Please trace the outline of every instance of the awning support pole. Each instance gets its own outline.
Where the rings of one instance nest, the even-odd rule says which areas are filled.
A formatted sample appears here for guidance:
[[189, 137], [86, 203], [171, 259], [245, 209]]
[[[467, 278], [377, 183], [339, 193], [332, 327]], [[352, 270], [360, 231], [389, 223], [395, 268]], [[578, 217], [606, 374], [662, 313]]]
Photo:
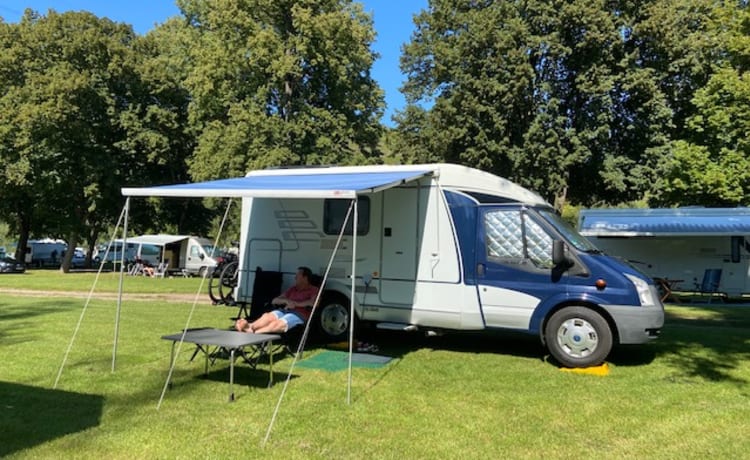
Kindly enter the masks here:
[[70, 341], [65, 353], [55, 381], [53, 385], [53, 389], [56, 389], [60, 380], [61, 376], [69, 355], [71, 351], [86, 312], [91, 300], [111, 247], [126, 211], [126, 207], [123, 207], [110, 239], [110, 244], [107, 248], [98, 270], [94, 281], [87, 297]]
[[352, 369], [352, 357], [354, 342], [354, 319], [355, 311], [354, 307], [355, 303], [356, 281], [356, 268], [358, 217], [358, 198], [353, 199], [354, 213], [352, 229], [352, 249], [351, 284], [350, 307], [350, 323], [349, 346], [348, 369], [347, 404], [351, 404]]
[[[280, 408], [282, 402], [298, 359], [304, 349], [311, 325], [313, 321], [307, 321], [303, 334], [296, 352], [293, 359], [276, 406], [261, 446], [265, 446], [269, 438]], [[346, 228], [352, 213], [355, 201], [352, 200], [341, 228], [336, 242], [326, 268], [320, 288], [314, 302], [310, 317], [314, 317], [320, 302], [322, 294], [328, 278], [332, 264], [341, 245]]]
[[121, 262], [116, 312], [115, 321], [115, 326], [112, 357], [111, 373], [115, 371], [117, 349], [119, 333], [119, 324], [122, 301], [125, 265], [127, 249], [127, 238], [129, 214], [130, 197], [127, 197], [125, 205], [125, 212], [123, 226], [123, 239], [121, 255]]

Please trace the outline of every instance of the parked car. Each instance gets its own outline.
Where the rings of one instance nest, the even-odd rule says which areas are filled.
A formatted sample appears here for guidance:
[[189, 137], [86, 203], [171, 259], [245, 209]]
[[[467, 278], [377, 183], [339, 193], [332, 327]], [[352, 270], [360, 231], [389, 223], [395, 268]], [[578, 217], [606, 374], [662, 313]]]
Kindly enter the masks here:
[[0, 260], [0, 273], [25, 273], [25, 266], [22, 262], [18, 261], [13, 258], [9, 257], [2, 257]]
[[78, 248], [76, 248], [71, 261], [71, 268], [84, 268], [86, 264], [86, 255], [84, 251]]

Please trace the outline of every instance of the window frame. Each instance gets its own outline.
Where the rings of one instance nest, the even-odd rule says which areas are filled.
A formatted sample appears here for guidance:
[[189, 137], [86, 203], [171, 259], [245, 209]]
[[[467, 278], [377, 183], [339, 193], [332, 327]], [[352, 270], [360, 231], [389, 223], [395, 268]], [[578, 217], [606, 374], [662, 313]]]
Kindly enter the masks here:
[[[554, 240], [554, 235], [549, 230], [543, 222], [540, 222], [526, 209], [495, 207], [485, 208], [482, 214], [482, 221], [484, 237], [485, 257], [488, 262], [510, 266], [529, 265], [533, 266], [536, 270], [545, 271], [552, 269], [551, 258], [551, 244]], [[517, 214], [520, 227], [520, 233], [519, 237], [522, 243], [522, 248], [514, 252], [520, 252], [520, 256], [510, 256], [504, 257], [491, 254], [487, 229], [487, 216], [494, 213], [512, 213]], [[549, 238], [549, 265], [539, 264], [545, 260], [539, 260], [529, 253], [529, 225], [534, 225], [540, 229]]]
[[[343, 223], [347, 213], [351, 200], [347, 199], [333, 199], [329, 198], [324, 200], [323, 207], [323, 221], [322, 225], [324, 234], [329, 235], [339, 235], [341, 228], [339, 222]], [[357, 236], [364, 236], [369, 234], [371, 219], [371, 201], [369, 197], [361, 195], [358, 199], [358, 213]], [[344, 232], [345, 236], [352, 236], [353, 219], [350, 219]]]

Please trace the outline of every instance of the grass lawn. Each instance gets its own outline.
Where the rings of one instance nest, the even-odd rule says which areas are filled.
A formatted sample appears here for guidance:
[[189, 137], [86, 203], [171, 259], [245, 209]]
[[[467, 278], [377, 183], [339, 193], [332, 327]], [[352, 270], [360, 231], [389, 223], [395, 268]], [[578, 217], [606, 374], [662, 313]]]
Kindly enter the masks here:
[[[23, 274], [0, 274], [0, 289], [48, 290], [63, 291], [89, 292], [96, 281], [95, 292], [117, 293], [120, 279], [120, 272], [103, 272], [99, 274], [92, 272], [72, 272], [65, 275], [57, 270], [29, 270]], [[152, 294], [160, 294], [175, 293], [194, 294], [203, 281], [203, 291], [207, 293], [208, 281], [197, 277], [152, 278], [140, 276], [123, 276], [123, 288], [125, 292]]]
[[[23, 297], [0, 294], [0, 457], [25, 458], [420, 458], [747, 458], [750, 447], [750, 385], [750, 308], [733, 306], [669, 306], [667, 323], [661, 339], [647, 345], [620, 349], [610, 357], [610, 374], [604, 377], [563, 372], [545, 360], [541, 347], [534, 338], [459, 334], [425, 338], [417, 334], [368, 332], [362, 337], [379, 345], [380, 353], [396, 358], [382, 369], [354, 368], [351, 406], [346, 404], [347, 373], [295, 367], [268, 443], [261, 447], [293, 358], [279, 355], [275, 365], [277, 384], [267, 389], [267, 364], [253, 370], [238, 361], [235, 378], [236, 402], [228, 403], [228, 361], [219, 361], [203, 376], [203, 361], [188, 362], [191, 349], [185, 344], [174, 373], [173, 384], [158, 411], [157, 406], [168, 370], [170, 344], [159, 337], [182, 329], [192, 305], [184, 303], [135, 300], [123, 302], [116, 370], [111, 372], [115, 301], [94, 300], [88, 308], [57, 389], [51, 389], [84, 303], [81, 299], [58, 297]], [[197, 306], [190, 325], [226, 327], [235, 310], [203, 304]], [[53, 285], [81, 275], [32, 274], [0, 276], [0, 287], [28, 288], [36, 276], [49, 279], [43, 289], [64, 289]], [[167, 282], [176, 280], [138, 279], [130, 288]], [[174, 289], [185, 294], [198, 287], [196, 279], [193, 285]], [[323, 351], [312, 347], [304, 356], [308, 358]]]

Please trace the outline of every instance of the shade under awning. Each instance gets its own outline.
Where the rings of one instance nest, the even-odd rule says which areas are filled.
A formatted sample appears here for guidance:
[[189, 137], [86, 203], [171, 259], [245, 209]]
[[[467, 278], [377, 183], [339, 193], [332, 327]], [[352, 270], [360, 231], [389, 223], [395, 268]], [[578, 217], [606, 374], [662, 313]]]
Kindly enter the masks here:
[[122, 188], [122, 195], [127, 196], [192, 197], [256, 197], [281, 198], [354, 198], [358, 195], [373, 193], [419, 179], [434, 172], [430, 170], [417, 170], [413, 169], [364, 172], [336, 172], [336, 170], [323, 168], [314, 173], [306, 173], [302, 170], [296, 169], [265, 171], [243, 177], [196, 183], [137, 188]]

